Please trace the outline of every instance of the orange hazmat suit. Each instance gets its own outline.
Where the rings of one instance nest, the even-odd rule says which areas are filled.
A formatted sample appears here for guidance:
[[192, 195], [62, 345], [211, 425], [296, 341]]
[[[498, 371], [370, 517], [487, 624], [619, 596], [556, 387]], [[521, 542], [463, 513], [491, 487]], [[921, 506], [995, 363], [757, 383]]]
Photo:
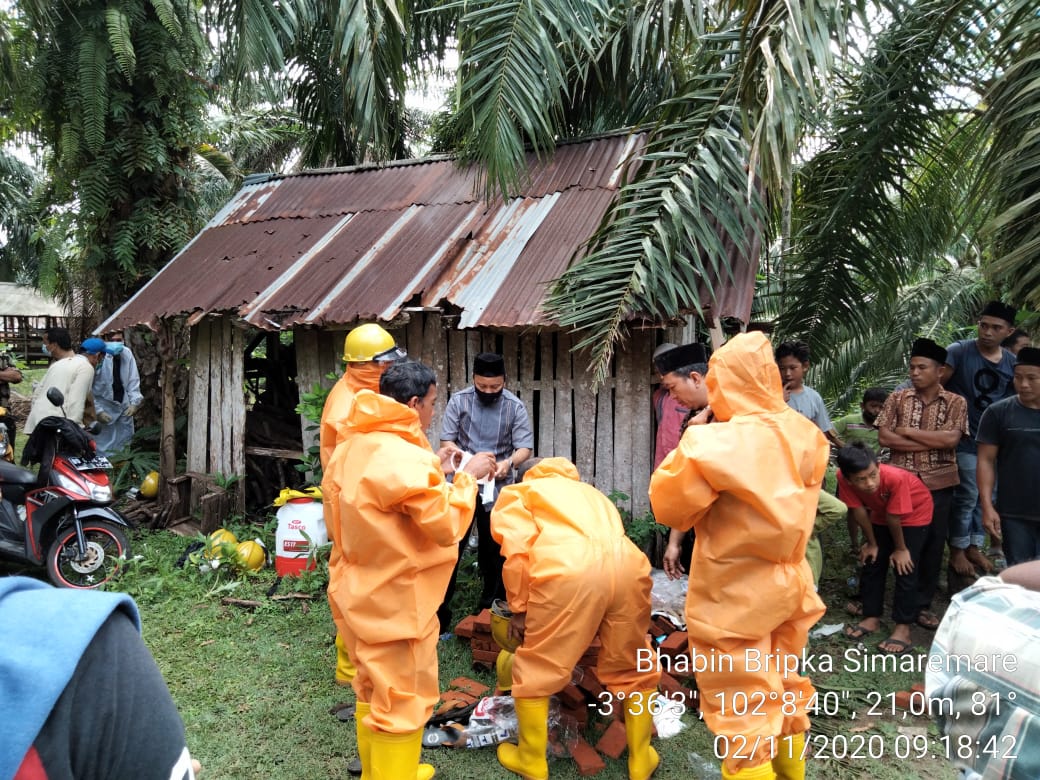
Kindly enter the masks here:
[[511, 611], [526, 614], [525, 636], [513, 660], [513, 697], [534, 699], [561, 691], [570, 681], [573, 668], [598, 633], [601, 642], [596, 675], [610, 691], [630, 694], [656, 688], [661, 675], [654, 662], [642, 671], [637, 671], [638, 658], [655, 658], [646, 634], [650, 618], [650, 561], [626, 536], [616, 506], [595, 488], [579, 481], [579, 472], [569, 460], [557, 457], [544, 459], [528, 471], [521, 483], [504, 487], [491, 515], [491, 530], [504, 555], [503, 578]]
[[680, 530], [696, 529], [686, 605], [687, 627], [704, 720], [717, 737], [724, 770], [732, 774], [766, 764], [783, 746], [782, 737], [799, 735], [810, 727], [806, 709], [815, 693], [810, 681], [791, 668], [806, 646], [808, 631], [826, 611], [813, 586], [813, 578], [805, 556], [829, 454], [827, 441], [815, 425], [783, 402], [781, 379], [770, 344], [762, 333], [739, 334], [712, 355], [706, 380], [709, 401], [716, 423], [688, 428], [677, 447], [652, 474], [649, 493], [656, 521]]
[[[378, 394], [380, 377], [388, 364], [368, 363], [353, 364], [347, 363], [343, 374], [330, 390], [323, 408], [319, 428], [319, 459], [324, 472], [337, 445], [342, 439], [347, 418], [357, 392], [365, 388]], [[330, 612], [337, 630], [337, 677], [343, 685], [352, 680], [355, 672], [352, 662], [343, 646], [343, 617], [334, 601], [330, 598]], [[337, 545], [333, 545], [329, 559], [330, 581], [333, 577], [342, 576], [343, 562]], [[335, 530], [328, 502], [323, 498], [324, 521], [331, 540], [335, 540]]]
[[324, 470], [341, 438], [354, 397], [359, 390], [366, 389], [378, 393], [380, 378], [388, 364], [364, 363], [356, 365], [347, 363], [343, 374], [330, 390], [324, 405], [319, 426], [319, 456], [321, 465]]
[[329, 595], [343, 617], [343, 639], [359, 670], [352, 684], [359, 700], [371, 704], [363, 724], [375, 731], [405, 734], [422, 729], [439, 695], [436, 646], [439, 624], [435, 614], [456, 561], [458, 543], [467, 531], [477, 495], [476, 481], [468, 473], [456, 473], [454, 483], [446, 482], [438, 457], [430, 450], [416, 411], [387, 397], [363, 389], [356, 394], [344, 428], [345, 437], [329, 461], [322, 486], [335, 529], [334, 546], [339, 547], [344, 566], [334, 574], [330, 569]]

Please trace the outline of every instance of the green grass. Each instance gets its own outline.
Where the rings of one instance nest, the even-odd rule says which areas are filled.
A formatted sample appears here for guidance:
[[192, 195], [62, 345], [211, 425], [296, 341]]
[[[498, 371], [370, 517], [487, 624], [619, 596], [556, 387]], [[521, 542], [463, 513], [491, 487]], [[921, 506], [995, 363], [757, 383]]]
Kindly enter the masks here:
[[[242, 780], [259, 777], [275, 780], [312, 780], [323, 777], [346, 777], [345, 763], [355, 755], [354, 725], [332, 715], [338, 704], [353, 701], [353, 692], [333, 683], [334, 661], [333, 628], [320, 574], [282, 582], [279, 592], [300, 591], [314, 595], [313, 600], [272, 601], [266, 594], [276, 578], [271, 569], [238, 580], [226, 567], [205, 576], [192, 564], [179, 569], [173, 564], [191, 541], [167, 532], [137, 532], [132, 542], [137, 557], [116, 586], [136, 598], [142, 617], [144, 634], [185, 720], [191, 753], [202, 762], [205, 780]], [[816, 678], [822, 689], [854, 692], [840, 701], [844, 710], [839, 717], [814, 721], [815, 732], [887, 736], [883, 760], [810, 761], [809, 779], [874, 778], [880, 780], [952, 780], [956, 771], [935, 759], [918, 762], [896, 761], [890, 753], [896, 729], [907, 726], [934, 731], [927, 719], [894, 717], [850, 720], [850, 708], [863, 706], [863, 693], [908, 689], [918, 678], [911, 674], [866, 674], [839, 670]], [[663, 761], [655, 778], [704, 778], [692, 753], [712, 764], [712, 737], [703, 724], [687, 714], [688, 727], [675, 738], [654, 741]], [[425, 750], [424, 756], [446, 780], [491, 780], [515, 777], [498, 766], [493, 750]], [[822, 623], [844, 622], [845, 580], [853, 564], [839, 552], [846, 546], [843, 529], [834, 529], [825, 543], [828, 575], [821, 590], [830, 608]], [[466, 675], [494, 687], [493, 674], [472, 670], [467, 644], [453, 638], [438, 644], [442, 690], [456, 676]], [[463, 616], [476, 598], [476, 581], [464, 565], [455, 613]], [[557, 758], [549, 763], [552, 778], [578, 778], [574, 762]], [[832, 638], [812, 645], [809, 652], [841, 655], [849, 643]], [[604, 780], [627, 777], [625, 757], [607, 762]], [[262, 605], [252, 611], [220, 603], [223, 596], [261, 601]], [[238, 528], [240, 538], [252, 538], [258, 528]], [[262, 530], [270, 544], [271, 525]]]

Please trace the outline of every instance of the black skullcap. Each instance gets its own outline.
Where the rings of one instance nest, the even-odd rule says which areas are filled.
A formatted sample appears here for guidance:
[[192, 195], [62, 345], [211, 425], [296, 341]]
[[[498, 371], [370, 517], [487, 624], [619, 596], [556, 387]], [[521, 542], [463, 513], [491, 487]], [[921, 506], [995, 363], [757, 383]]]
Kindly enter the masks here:
[[504, 360], [501, 355], [494, 353], [480, 353], [474, 358], [472, 375], [484, 377], [497, 377], [505, 375], [505, 369]]
[[1017, 310], [1013, 307], [997, 300], [988, 302], [979, 316], [989, 316], [1005, 320], [1010, 325], [1014, 326]]
[[1040, 367], [1040, 348], [1028, 347], [1024, 347], [1019, 352], [1017, 358], [1017, 364], [1022, 365], [1035, 366]]
[[947, 350], [932, 340], [925, 338], [918, 338], [913, 343], [910, 357], [923, 357], [931, 359], [942, 365], [946, 363], [947, 355]]
[[703, 345], [698, 343], [692, 343], [673, 348], [654, 357], [654, 364], [658, 372], [663, 375], [691, 365], [707, 363], [711, 352]]

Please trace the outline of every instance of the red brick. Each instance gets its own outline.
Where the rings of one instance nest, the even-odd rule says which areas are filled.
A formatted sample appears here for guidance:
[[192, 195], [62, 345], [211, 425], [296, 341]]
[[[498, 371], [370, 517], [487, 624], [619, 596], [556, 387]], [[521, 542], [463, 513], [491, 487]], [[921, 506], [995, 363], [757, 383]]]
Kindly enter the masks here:
[[924, 683], [917, 682], [919, 683], [914, 683], [911, 687], [911, 692], [914, 693], [925, 694], [925, 687]]
[[675, 631], [670, 634], [661, 642], [660, 647], [662, 651], [670, 655], [688, 652], [689, 645], [688, 636], [685, 631]]
[[596, 744], [595, 749], [600, 753], [614, 759], [618, 759], [625, 750], [627, 746], [625, 726], [620, 720], [615, 720], [610, 725], [606, 731]]
[[648, 633], [653, 637], [666, 636], [674, 632], [675, 628], [666, 620], [658, 616], [654, 616], [650, 621], [648, 629]]
[[459, 677], [454, 679], [450, 682], [449, 687], [478, 698], [485, 696], [489, 692], [489, 687], [480, 682], [467, 677]]
[[571, 755], [577, 764], [579, 776], [593, 776], [604, 770], [606, 766], [601, 756], [583, 739], [579, 737], [568, 745]]
[[562, 704], [568, 706], [575, 708], [584, 708], [586, 704], [585, 695], [577, 686], [572, 683], [568, 683], [563, 690], [557, 694]]
[[470, 615], [460, 621], [456, 625], [454, 631], [455, 635], [464, 638], [472, 638], [474, 627], [476, 620], [475, 616]]
[[909, 710], [912, 695], [910, 691], [900, 691], [895, 693], [894, 702], [895, 707], [905, 710]]
[[477, 649], [471, 651], [474, 662], [478, 661], [483, 663], [487, 663], [493, 665], [496, 663], [498, 655], [498, 651], [490, 651]]
[[485, 609], [475, 616], [474, 629], [475, 631], [482, 630], [486, 633], [490, 633], [490, 627], [491, 621], [490, 610]]
[[588, 723], [588, 706], [582, 706], [580, 707], [561, 707], [561, 715], [565, 715], [579, 725], [583, 729]]
[[607, 689], [599, 679], [594, 669], [590, 668], [586, 668], [579, 684], [579, 687], [586, 691], [593, 697], [597, 697]]

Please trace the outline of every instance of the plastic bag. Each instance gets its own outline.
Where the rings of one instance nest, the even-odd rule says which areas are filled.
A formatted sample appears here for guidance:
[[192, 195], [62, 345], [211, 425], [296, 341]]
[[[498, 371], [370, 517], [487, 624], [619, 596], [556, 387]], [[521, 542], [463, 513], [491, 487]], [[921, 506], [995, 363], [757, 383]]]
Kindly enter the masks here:
[[[518, 726], [513, 697], [509, 696], [494, 696], [481, 699], [471, 714], [464, 733], [465, 742], [460, 741], [460, 747], [464, 744], [465, 748], [479, 748], [516, 740], [518, 733]], [[559, 725], [560, 711], [558, 699], [551, 697], [548, 720], [549, 730]]]
[[688, 584], [688, 577], [683, 577], [677, 580], [670, 580], [663, 569], [653, 569], [651, 573], [652, 582], [651, 601], [651, 614], [664, 616], [680, 630], [685, 630], [686, 626], [685, 613], [685, 607]]

